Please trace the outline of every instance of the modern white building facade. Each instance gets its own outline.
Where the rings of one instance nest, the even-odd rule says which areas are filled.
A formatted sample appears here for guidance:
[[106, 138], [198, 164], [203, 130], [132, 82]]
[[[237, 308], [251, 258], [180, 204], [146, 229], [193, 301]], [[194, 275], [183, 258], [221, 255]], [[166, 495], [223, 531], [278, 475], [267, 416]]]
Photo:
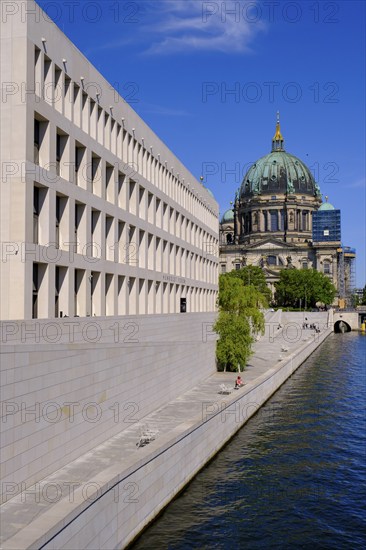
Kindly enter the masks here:
[[218, 260], [218, 205], [208, 190], [195, 178], [39, 7], [33, 0], [12, 2], [14, 9], [3, 16], [1, 44], [1, 78], [2, 82], [1, 127], [1, 320], [83, 316], [108, 316], [142, 314], [214, 311], [217, 297]]

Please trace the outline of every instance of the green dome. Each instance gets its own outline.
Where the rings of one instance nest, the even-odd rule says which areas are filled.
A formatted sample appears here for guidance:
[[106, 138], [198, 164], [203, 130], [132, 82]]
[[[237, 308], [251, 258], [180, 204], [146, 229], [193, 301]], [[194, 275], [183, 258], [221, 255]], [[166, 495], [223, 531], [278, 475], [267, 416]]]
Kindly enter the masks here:
[[254, 195], [297, 194], [315, 196], [320, 197], [320, 190], [309, 168], [298, 158], [286, 152], [284, 148], [284, 139], [281, 133], [279, 118], [279, 112], [277, 112], [277, 118], [276, 131], [272, 141], [272, 152], [262, 157], [249, 168], [243, 180], [240, 191], [240, 197], [246, 199]]
[[234, 222], [234, 211], [231, 209], [229, 209], [223, 214], [222, 219], [222, 223], [225, 223]]
[[320, 195], [320, 191], [309, 168], [298, 158], [282, 150], [276, 150], [262, 157], [251, 166], [244, 177], [241, 187], [240, 196], [245, 199], [252, 195], [265, 194], [273, 195], [279, 193], [299, 194], [316, 196]]
[[319, 211], [326, 211], [335, 210], [334, 206], [330, 203], [326, 202], [319, 207]]

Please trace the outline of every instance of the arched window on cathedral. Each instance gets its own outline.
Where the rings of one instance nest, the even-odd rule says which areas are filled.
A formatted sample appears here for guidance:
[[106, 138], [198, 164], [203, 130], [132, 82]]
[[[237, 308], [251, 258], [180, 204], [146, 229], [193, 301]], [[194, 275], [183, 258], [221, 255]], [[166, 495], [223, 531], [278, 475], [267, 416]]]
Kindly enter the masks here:
[[233, 235], [232, 233], [228, 233], [226, 236], [226, 243], [228, 244], [232, 244], [233, 242]]
[[267, 255], [267, 261], [268, 265], [277, 265], [277, 256], [273, 255], [269, 255], [268, 257]]

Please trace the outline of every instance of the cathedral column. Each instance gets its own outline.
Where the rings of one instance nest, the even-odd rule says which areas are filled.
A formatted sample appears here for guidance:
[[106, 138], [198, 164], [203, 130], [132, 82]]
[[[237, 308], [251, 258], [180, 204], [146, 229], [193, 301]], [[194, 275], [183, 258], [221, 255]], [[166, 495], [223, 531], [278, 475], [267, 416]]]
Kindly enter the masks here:
[[239, 204], [238, 200], [236, 200], [234, 206], [234, 239], [235, 243], [237, 239], [240, 235], [241, 233], [241, 228], [239, 220], [239, 214], [238, 210]]

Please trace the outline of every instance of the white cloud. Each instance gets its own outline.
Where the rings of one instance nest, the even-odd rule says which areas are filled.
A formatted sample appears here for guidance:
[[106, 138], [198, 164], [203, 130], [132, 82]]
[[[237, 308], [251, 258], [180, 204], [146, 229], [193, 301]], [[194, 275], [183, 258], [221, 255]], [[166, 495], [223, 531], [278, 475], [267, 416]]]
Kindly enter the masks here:
[[365, 178], [360, 178], [346, 185], [347, 188], [352, 189], [359, 189], [361, 188], [366, 189], [366, 185]]
[[251, 10], [255, 8], [255, 2], [251, 1], [206, 2], [198, 0], [165, 0], [145, 4], [145, 17], [149, 17], [149, 25], [144, 25], [143, 31], [146, 38], [151, 38], [151, 46], [144, 52], [151, 54], [169, 54], [178, 52], [197, 51], [216, 51], [232, 53], [251, 52], [250, 44], [255, 35], [266, 27], [263, 22], [255, 21], [255, 15], [251, 15]]
[[159, 105], [143, 102], [141, 105], [141, 111], [146, 113], [153, 114], [157, 114], [163, 116], [192, 116], [189, 112]]

